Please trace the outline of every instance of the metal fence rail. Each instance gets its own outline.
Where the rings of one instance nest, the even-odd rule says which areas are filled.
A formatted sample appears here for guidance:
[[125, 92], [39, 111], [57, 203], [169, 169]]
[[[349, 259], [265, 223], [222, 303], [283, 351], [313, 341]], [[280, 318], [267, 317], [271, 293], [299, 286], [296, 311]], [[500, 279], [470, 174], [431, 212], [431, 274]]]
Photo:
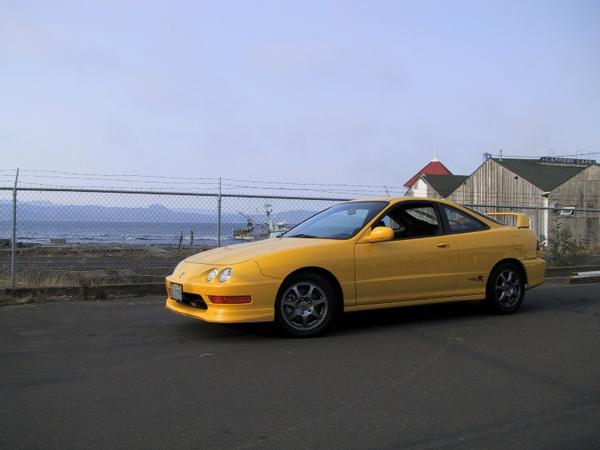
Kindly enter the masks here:
[[[0, 187], [0, 287], [28, 287], [79, 286], [88, 284], [139, 283], [162, 280], [183, 257], [212, 247], [266, 238], [300, 222], [317, 212], [349, 198], [253, 194], [222, 192], [220, 188], [214, 192], [196, 192], [149, 190], [46, 187], [20, 187], [15, 181], [14, 187]], [[482, 212], [509, 211], [521, 212], [530, 216], [532, 228], [541, 242], [543, 256], [550, 266], [600, 264], [600, 209], [574, 209], [567, 212], [551, 208], [503, 205], [466, 205]]]
[[[531, 229], [536, 233], [540, 246], [540, 254], [546, 261], [548, 267], [582, 266], [590, 265], [600, 266], [600, 209], [586, 208], [558, 208], [527, 206], [497, 205], [464, 205], [484, 213], [501, 212], [517, 212], [529, 216]], [[515, 225], [512, 219], [501, 219], [510, 225]]]

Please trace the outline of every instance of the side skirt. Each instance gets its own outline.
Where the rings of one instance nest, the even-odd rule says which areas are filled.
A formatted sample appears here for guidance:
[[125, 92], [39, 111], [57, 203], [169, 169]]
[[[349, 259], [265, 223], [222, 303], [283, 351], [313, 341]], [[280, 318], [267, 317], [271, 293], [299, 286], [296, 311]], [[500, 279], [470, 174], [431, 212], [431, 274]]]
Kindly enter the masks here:
[[411, 301], [390, 302], [374, 304], [370, 304], [351, 306], [344, 306], [344, 312], [349, 312], [371, 310], [377, 309], [394, 308], [408, 306], [431, 304], [465, 301], [477, 301], [486, 299], [484, 294], [477, 294], [475, 295], [457, 297], [446, 297], [434, 299], [430, 299]]

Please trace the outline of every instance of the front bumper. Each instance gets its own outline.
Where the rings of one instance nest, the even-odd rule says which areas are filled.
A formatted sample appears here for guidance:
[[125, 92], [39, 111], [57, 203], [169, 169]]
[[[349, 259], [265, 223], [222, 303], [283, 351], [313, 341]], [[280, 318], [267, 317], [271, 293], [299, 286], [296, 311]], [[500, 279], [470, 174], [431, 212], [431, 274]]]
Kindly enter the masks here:
[[[234, 270], [234, 276], [229, 281], [222, 283], [215, 279], [209, 282], [205, 279], [206, 273], [216, 266], [192, 263], [187, 263], [182, 271], [187, 275], [180, 277], [177, 272], [167, 277], [166, 282], [167, 297], [165, 308], [175, 313], [185, 316], [210, 322], [221, 323], [265, 322], [274, 321], [274, 305], [278, 289], [282, 280], [264, 276], [254, 262], [250, 262], [232, 266]], [[169, 297], [170, 283], [177, 283], [183, 285], [183, 292], [187, 294], [195, 294], [201, 296], [207, 308], [203, 309], [179, 302]], [[243, 304], [212, 304], [208, 296], [241, 296], [248, 295], [252, 298], [251, 303]]]

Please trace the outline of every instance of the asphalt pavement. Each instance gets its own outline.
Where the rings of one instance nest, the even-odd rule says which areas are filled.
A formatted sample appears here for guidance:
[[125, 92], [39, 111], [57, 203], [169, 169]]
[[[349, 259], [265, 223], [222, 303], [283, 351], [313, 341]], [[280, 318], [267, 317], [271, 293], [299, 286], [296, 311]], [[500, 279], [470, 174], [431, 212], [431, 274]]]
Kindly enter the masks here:
[[345, 315], [326, 336], [313, 339], [289, 339], [269, 325], [228, 326], [208, 324], [171, 314], [163, 309], [163, 298], [152, 297], [0, 307], [0, 448], [271, 448], [275, 449], [422, 448], [600, 448], [600, 284], [570, 285], [556, 279], [528, 292], [521, 311], [511, 316], [489, 316], [477, 302], [414, 307]]

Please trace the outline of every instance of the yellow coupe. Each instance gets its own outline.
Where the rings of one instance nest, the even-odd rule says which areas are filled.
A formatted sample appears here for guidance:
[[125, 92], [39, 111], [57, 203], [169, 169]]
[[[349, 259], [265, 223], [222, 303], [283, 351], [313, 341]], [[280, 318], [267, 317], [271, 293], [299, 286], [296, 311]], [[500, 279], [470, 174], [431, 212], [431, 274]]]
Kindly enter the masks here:
[[486, 215], [452, 202], [437, 199], [387, 198], [346, 202], [324, 210], [296, 226], [282, 236], [257, 242], [234, 245], [199, 253], [183, 260], [166, 280], [167, 294], [166, 308], [176, 313], [210, 322], [230, 323], [245, 322], [275, 322], [290, 334], [297, 336], [313, 336], [324, 330], [338, 313], [410, 305], [482, 299], [493, 312], [504, 314], [515, 312], [521, 306], [525, 290], [542, 284], [546, 265], [539, 257], [535, 234], [529, 228], [529, 217], [514, 213], [497, 213], [515, 216], [515, 226], [507, 226]]

